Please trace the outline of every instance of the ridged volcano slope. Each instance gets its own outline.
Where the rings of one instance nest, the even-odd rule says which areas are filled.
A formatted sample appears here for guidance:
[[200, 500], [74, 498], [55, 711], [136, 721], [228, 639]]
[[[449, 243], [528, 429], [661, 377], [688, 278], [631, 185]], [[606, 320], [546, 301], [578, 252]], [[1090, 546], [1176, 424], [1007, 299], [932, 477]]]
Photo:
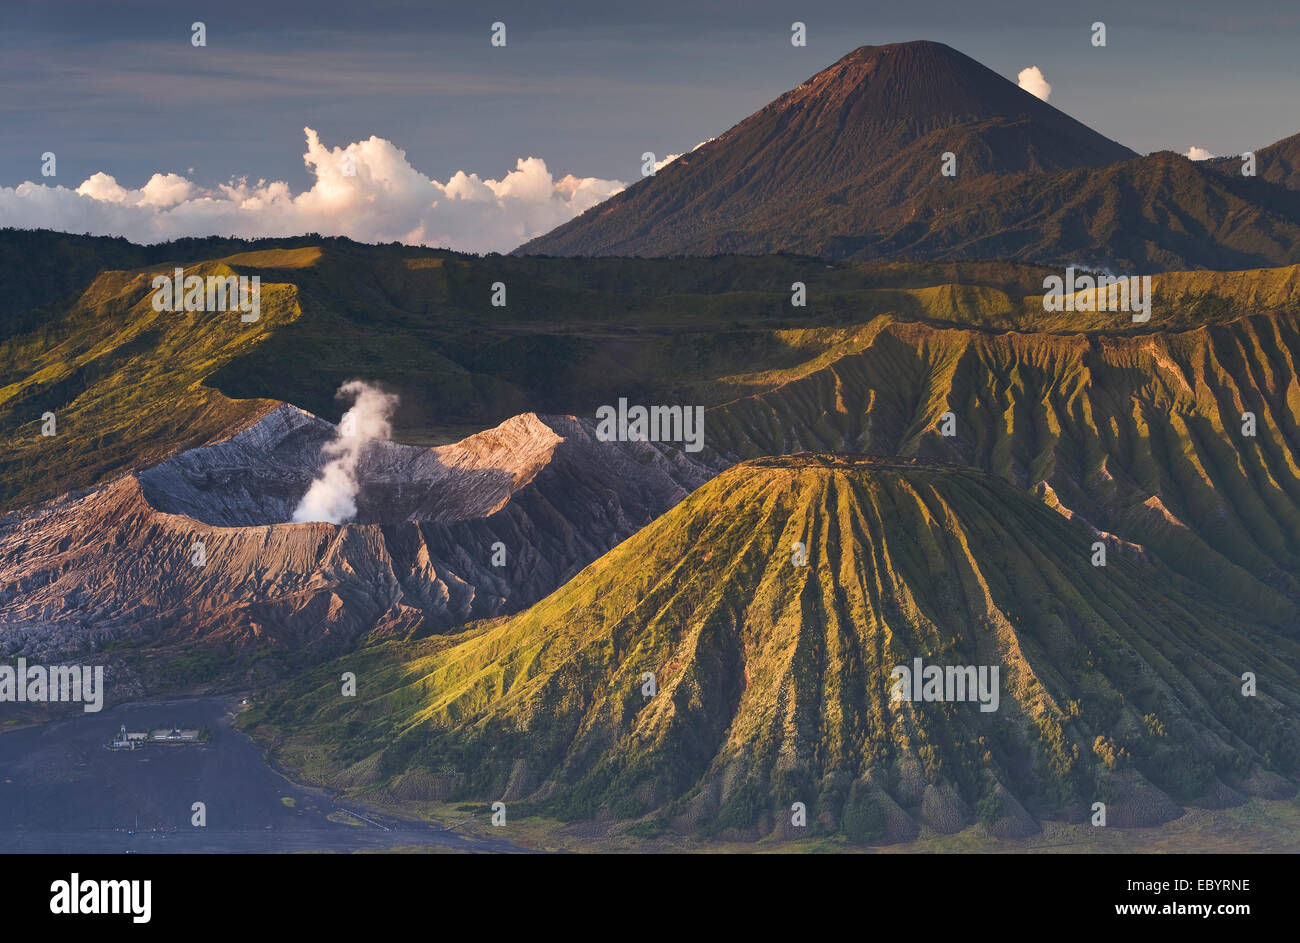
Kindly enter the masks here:
[[[1290, 313], [1255, 317], [1184, 331], [1132, 336], [1057, 335], [955, 329], [887, 322], [854, 349], [772, 389], [706, 413], [707, 442], [722, 454], [742, 458], [812, 449], [926, 457], [985, 469], [1106, 531], [1152, 551], [1181, 572], [1207, 585], [1261, 622], [1293, 626], [1300, 594], [1300, 383], [1300, 322]], [[952, 436], [943, 436], [940, 422], [947, 411], [953, 414]], [[1243, 413], [1254, 414], [1255, 436], [1244, 434]]]
[[[939, 177], [939, 156], [948, 150], [960, 155], [960, 178], [990, 179], [1106, 165], [1136, 156], [1131, 150], [1102, 136], [969, 57], [941, 43], [920, 41], [858, 48], [711, 141], [562, 226], [519, 247], [518, 253], [560, 255], [705, 255], [728, 252], [756, 253], [783, 250], [848, 256], [833, 246], [838, 237], [880, 233], [873, 215], [907, 201], [933, 183], [949, 194], [955, 180]], [[891, 216], [887, 229], [903, 225]]]
[[[1091, 565], [1093, 533], [994, 477], [961, 468], [916, 461], [800, 455], [755, 460], [728, 470], [524, 613], [417, 647], [383, 646], [342, 660], [293, 684], [290, 698], [255, 709], [253, 724], [293, 725], [282, 758], [334, 787], [386, 785], [399, 797], [523, 801], [564, 816], [588, 817], [606, 808], [618, 818], [649, 817], [647, 826], [752, 837], [789, 828], [791, 803], [805, 802], [814, 829], [840, 829], [857, 840], [906, 840], [927, 829], [952, 832], [979, 817], [1001, 834], [1031, 834], [1040, 816], [1080, 819], [1095, 800], [1108, 803], [1110, 824], [1156, 823], [1177, 816], [1179, 801], [1231, 802], [1241, 794], [1288, 795], [1300, 750], [1300, 649], [1292, 639], [1248, 627], [1186, 580], [1111, 543], [1106, 567]], [[891, 702], [891, 670], [919, 658], [927, 665], [999, 668], [997, 710], [972, 702]], [[340, 670], [354, 670], [361, 682], [357, 699], [338, 697]], [[1241, 675], [1249, 670], [1260, 678], [1259, 696], [1243, 697]], [[806, 567], [791, 560], [795, 541], [807, 546]], [[658, 693], [644, 697], [645, 672], [656, 675]]]

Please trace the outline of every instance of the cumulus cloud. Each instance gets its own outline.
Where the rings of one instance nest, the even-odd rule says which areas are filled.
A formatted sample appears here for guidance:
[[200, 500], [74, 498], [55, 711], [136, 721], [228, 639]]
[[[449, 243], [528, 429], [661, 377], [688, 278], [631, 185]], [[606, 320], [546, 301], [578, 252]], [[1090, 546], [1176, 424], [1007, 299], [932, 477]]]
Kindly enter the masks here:
[[[684, 155], [680, 153], [675, 153], [655, 162], [653, 166], [654, 172], [656, 173], [665, 166]], [[716, 139], [710, 138], [700, 142], [691, 149], [691, 153], [708, 143]]]
[[1018, 74], [1018, 83], [1019, 87], [1042, 100], [1047, 101], [1050, 95], [1052, 88], [1038, 66], [1031, 66], [1021, 70]]
[[293, 522], [327, 522], [337, 524], [353, 519], [357, 513], [356, 498], [360, 488], [356, 475], [357, 466], [368, 442], [373, 439], [389, 439], [391, 435], [390, 417], [398, 402], [398, 398], [360, 380], [351, 380], [341, 385], [336, 395], [340, 398], [352, 398], [354, 402], [341, 419], [335, 438], [322, 447], [322, 454], [328, 461], [294, 510], [292, 517]]
[[1200, 161], [1210, 159], [1215, 156], [1208, 150], [1198, 146], [1192, 145], [1185, 156], [1194, 161]]
[[95, 173], [74, 190], [27, 181], [14, 188], [0, 188], [0, 217], [6, 226], [125, 236], [135, 242], [154, 243], [188, 236], [233, 235], [247, 238], [297, 235], [308, 232], [344, 236], [365, 242], [392, 242], [448, 247], [473, 252], [506, 251], [569, 220], [624, 188], [620, 181], [568, 175], [556, 180], [541, 158], [519, 158], [514, 168], [497, 180], [459, 171], [443, 183], [425, 176], [409, 164], [404, 151], [378, 136], [332, 149], [322, 144], [316, 131], [307, 127], [304, 160], [315, 179], [311, 188], [296, 194], [282, 181], [236, 179], [214, 188], [203, 188], [177, 173], [155, 174], [139, 189], [124, 188], [109, 173]]

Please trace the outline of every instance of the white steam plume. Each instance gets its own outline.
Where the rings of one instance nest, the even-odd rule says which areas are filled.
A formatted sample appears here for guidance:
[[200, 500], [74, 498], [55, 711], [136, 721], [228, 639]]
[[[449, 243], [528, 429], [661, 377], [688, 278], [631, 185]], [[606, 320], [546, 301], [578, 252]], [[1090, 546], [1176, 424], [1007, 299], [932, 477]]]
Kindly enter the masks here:
[[343, 415], [335, 438], [322, 448], [322, 454], [329, 460], [294, 510], [293, 522], [325, 522], [339, 524], [356, 517], [356, 499], [359, 489], [356, 471], [362, 452], [370, 439], [389, 439], [391, 435], [390, 415], [398, 402], [398, 398], [360, 380], [351, 380], [340, 386], [336, 396], [340, 398], [354, 397], [353, 405]]

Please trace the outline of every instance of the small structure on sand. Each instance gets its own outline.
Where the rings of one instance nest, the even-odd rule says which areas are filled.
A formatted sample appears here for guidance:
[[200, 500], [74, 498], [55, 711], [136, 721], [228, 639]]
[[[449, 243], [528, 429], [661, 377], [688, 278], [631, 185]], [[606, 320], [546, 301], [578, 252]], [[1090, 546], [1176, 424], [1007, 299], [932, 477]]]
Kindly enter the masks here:
[[126, 749], [133, 750], [149, 744], [200, 744], [207, 741], [209, 731], [205, 728], [182, 728], [178, 726], [157, 728], [147, 732], [128, 732], [124, 723], [109, 745], [111, 749], [118, 750]]

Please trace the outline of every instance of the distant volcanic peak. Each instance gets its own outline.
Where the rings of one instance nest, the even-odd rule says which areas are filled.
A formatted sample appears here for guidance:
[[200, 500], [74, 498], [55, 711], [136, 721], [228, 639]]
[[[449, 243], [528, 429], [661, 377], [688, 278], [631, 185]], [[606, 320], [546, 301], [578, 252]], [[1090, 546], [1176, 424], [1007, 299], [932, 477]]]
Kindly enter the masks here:
[[[918, 41], [877, 46], [861, 46], [776, 100], [764, 110], [813, 109], [824, 114], [851, 116], [854, 120], [843, 125], [847, 134], [858, 128], [884, 128], [907, 125], [916, 136], [936, 128], [992, 119], [1036, 118], [1056, 125], [1065, 120], [1082, 134], [1092, 132], [981, 63], [944, 44], [930, 41]], [[1134, 154], [1117, 144], [1114, 160]]]
[[1010, 83], [969, 57], [941, 43], [920, 41], [879, 46], [862, 46], [814, 76], [789, 95], [801, 98], [819, 97], [829, 106], [854, 98], [868, 100], [878, 116], [919, 117], [924, 115], [963, 113], [986, 116], [999, 98], [1013, 103], [1018, 99], [1004, 87]]
[[[858, 48], [726, 131], [688, 161], [637, 182], [608, 201], [515, 250], [521, 254], [658, 256], [787, 251], [830, 257], [864, 253], [873, 242], [886, 247], [883, 254], [911, 254], [931, 220], [942, 222], [953, 207], [998, 194], [1001, 181], [1027, 174], [1042, 177], [1079, 168], [1101, 167], [1136, 157], [1135, 152], [1099, 134], [962, 53], [938, 42], [914, 42]], [[956, 156], [955, 177], [940, 178], [940, 156], [950, 151]]]

